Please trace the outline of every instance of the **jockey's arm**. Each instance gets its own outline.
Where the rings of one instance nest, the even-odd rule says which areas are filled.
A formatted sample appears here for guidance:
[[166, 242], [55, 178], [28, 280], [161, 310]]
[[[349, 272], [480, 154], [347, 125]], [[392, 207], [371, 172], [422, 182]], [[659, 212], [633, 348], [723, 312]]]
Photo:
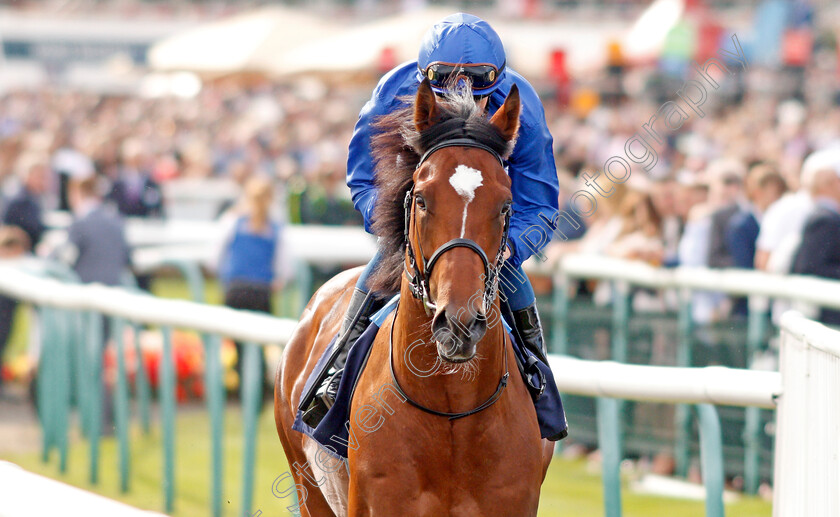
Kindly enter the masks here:
[[512, 182], [513, 210], [509, 237], [509, 246], [512, 252], [509, 261], [512, 267], [518, 267], [532, 255], [545, 247], [551, 239], [553, 229], [550, 223], [558, 212], [559, 186], [553, 154], [553, 139], [547, 127], [541, 102], [533, 90], [527, 93], [523, 90], [523, 109], [527, 110], [520, 118], [521, 124], [515, 149], [508, 161], [508, 172]]
[[353, 133], [348, 152], [347, 175], [347, 184], [350, 189], [354, 206], [362, 215], [366, 232], [372, 233], [371, 225], [373, 212], [377, 196], [374, 180], [374, 163], [370, 152], [371, 132], [371, 123], [378, 114], [374, 113], [376, 105], [373, 99], [363, 107]]
[[374, 165], [370, 146], [373, 129], [372, 125], [378, 117], [392, 112], [401, 102], [399, 98], [412, 92], [406, 89], [407, 77], [413, 80], [414, 66], [408, 66], [404, 64], [385, 75], [376, 86], [370, 99], [361, 110], [349, 146], [347, 168], [347, 184], [351, 191], [352, 200], [356, 209], [363, 217], [366, 231], [373, 234], [371, 226], [377, 196], [374, 179]]

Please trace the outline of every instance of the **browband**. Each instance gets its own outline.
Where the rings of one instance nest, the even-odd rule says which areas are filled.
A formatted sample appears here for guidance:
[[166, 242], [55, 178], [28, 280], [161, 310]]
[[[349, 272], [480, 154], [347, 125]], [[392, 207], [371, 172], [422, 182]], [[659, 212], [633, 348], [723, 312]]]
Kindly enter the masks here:
[[461, 137], [443, 141], [433, 146], [426, 151], [421, 158], [416, 167], [419, 168], [434, 152], [447, 147], [470, 147], [484, 150], [490, 153], [499, 161], [500, 165], [504, 168], [504, 163], [502, 157], [494, 149], [487, 145], [470, 138], [465, 137]]

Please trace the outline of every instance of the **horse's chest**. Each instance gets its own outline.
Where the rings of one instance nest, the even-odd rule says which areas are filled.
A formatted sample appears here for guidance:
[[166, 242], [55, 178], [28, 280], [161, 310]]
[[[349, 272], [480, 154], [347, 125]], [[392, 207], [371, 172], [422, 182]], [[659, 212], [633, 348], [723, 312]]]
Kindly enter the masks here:
[[[536, 514], [542, 475], [541, 441], [532, 403], [523, 385], [513, 381], [497, 403], [482, 412], [454, 421], [425, 413], [412, 406], [391, 389], [391, 377], [387, 371], [368, 369], [363, 373], [354, 396], [351, 414], [351, 437], [355, 445], [349, 449], [351, 516], [354, 508], [360, 515], [463, 516], [531, 516]], [[374, 348], [368, 364], [387, 364], [388, 357], [376, 357], [381, 352]], [[405, 387], [410, 394], [411, 386]]]
[[373, 507], [396, 509], [398, 504], [404, 515], [533, 515], [536, 509], [541, 481], [541, 457], [538, 432], [535, 437], [518, 422], [504, 422], [502, 416], [494, 421], [477, 415], [468, 420], [451, 422], [443, 418], [414, 415], [420, 419], [412, 422], [396, 419], [386, 423], [375, 432], [359, 438], [359, 448], [351, 453], [350, 464], [352, 484], [356, 493]]

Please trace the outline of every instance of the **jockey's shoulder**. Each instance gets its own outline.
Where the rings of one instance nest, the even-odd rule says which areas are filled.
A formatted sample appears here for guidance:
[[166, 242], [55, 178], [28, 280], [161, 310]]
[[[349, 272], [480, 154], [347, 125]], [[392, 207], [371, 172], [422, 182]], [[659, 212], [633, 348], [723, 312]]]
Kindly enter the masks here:
[[391, 95], [405, 91], [416, 90], [417, 86], [420, 82], [416, 79], [417, 71], [417, 62], [415, 60], [402, 63], [393, 68], [381, 77], [375, 90], [380, 97], [387, 95]]
[[512, 68], [507, 66], [504, 81], [492, 95], [491, 100], [491, 106], [501, 106], [514, 84], [518, 87], [521, 101], [521, 111], [520, 122], [523, 126], [531, 128], [542, 125], [541, 121], [543, 118], [542, 109], [542, 102], [538, 94], [535, 89], [528, 80]]

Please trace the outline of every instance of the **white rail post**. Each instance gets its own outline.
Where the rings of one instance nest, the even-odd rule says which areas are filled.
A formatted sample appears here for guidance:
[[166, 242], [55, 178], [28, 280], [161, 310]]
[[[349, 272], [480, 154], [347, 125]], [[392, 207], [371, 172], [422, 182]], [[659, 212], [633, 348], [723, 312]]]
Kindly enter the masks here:
[[840, 515], [840, 396], [840, 334], [791, 311], [782, 317], [781, 369], [783, 388], [778, 406], [775, 463], [774, 517], [835, 517]]

